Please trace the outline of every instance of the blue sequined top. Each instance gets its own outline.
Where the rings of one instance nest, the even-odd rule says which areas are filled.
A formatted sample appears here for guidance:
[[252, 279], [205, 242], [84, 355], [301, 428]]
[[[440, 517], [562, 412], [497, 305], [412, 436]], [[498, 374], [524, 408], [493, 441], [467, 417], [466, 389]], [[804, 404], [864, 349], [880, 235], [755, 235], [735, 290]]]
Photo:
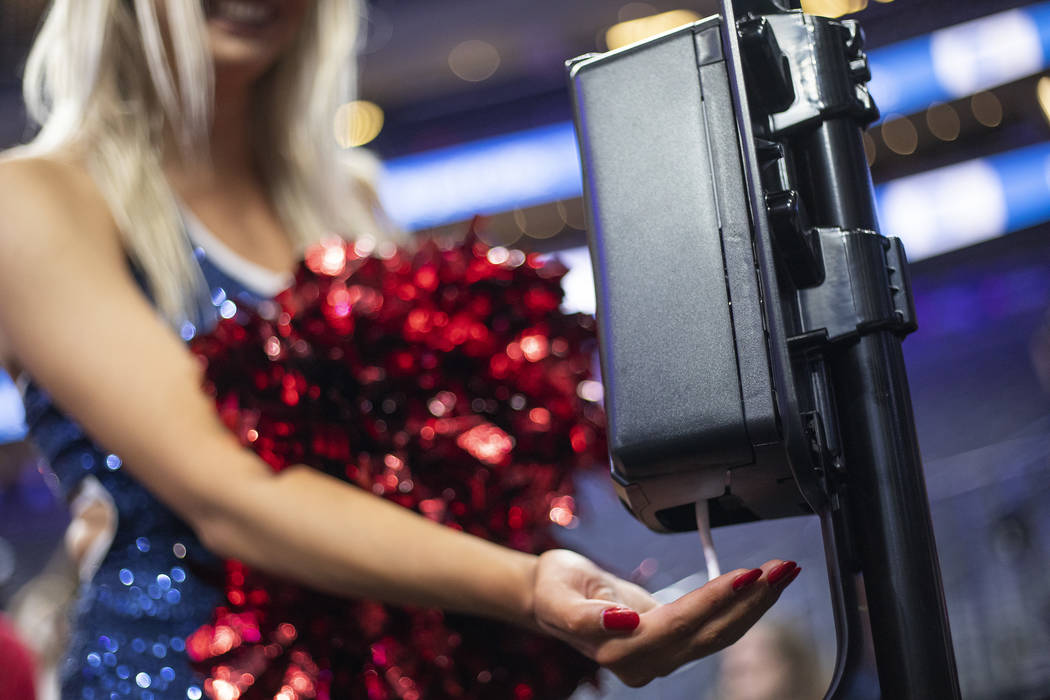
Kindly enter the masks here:
[[[203, 676], [191, 669], [184, 640], [200, 626], [209, 623], [213, 609], [223, 602], [223, 562], [205, 550], [190, 527], [123, 471], [120, 456], [107, 453], [85, 435], [76, 422], [55, 405], [46, 392], [30, 380], [23, 393], [29, 434], [50, 464], [68, 498], [88, 476], [92, 476], [110, 493], [117, 511], [117, 530], [110, 548], [90, 582], [85, 583], [73, 617], [71, 643], [61, 673], [64, 700], [169, 699], [197, 700], [203, 697]], [[202, 304], [199, 326], [187, 323], [180, 330], [185, 341], [214, 324], [220, 316], [232, 316], [238, 304], [258, 304], [263, 295], [235, 277], [228, 263], [232, 253], [205, 233], [201, 234], [212, 243], [207, 252], [199, 245], [194, 252], [211, 293], [210, 304]], [[191, 222], [186, 223], [195, 242], [201, 244], [200, 235], [193, 236]]]

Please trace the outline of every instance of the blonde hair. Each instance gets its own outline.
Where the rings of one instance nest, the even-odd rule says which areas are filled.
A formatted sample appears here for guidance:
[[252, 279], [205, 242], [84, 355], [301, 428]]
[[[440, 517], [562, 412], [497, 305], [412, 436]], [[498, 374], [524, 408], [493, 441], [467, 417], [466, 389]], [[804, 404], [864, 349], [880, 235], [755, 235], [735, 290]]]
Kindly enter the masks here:
[[[162, 171], [163, 152], [172, 133], [181, 158], [207, 158], [214, 89], [213, 67], [207, 50], [202, 3], [198, 0], [167, 0], [170, 45], [166, 48], [153, 0], [54, 0], [27, 60], [23, 91], [29, 115], [42, 127], [34, 140], [8, 154], [12, 156], [44, 156], [72, 148], [84, 154], [88, 168], [112, 210], [127, 252], [142, 271], [157, 307], [174, 323], [193, 316], [205, 287], [179, 216], [177, 201]], [[339, 150], [331, 130], [337, 107], [354, 96], [356, 47], [362, 12], [358, 0], [315, 0], [295, 43], [258, 84], [256, 138], [258, 160], [274, 206], [299, 251], [329, 232], [351, 237], [389, 238], [397, 234], [381, 210], [372, 183], [378, 167], [374, 158], [361, 150]]]

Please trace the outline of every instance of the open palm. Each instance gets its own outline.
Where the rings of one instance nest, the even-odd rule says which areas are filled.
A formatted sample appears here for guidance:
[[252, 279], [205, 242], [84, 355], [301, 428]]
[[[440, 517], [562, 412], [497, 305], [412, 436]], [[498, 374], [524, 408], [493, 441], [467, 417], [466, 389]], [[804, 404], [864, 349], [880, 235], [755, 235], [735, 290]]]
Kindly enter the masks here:
[[[667, 675], [685, 663], [721, 650], [741, 637], [772, 605], [800, 570], [791, 562], [771, 559], [758, 570], [741, 569], [729, 572], [670, 603], [660, 604], [646, 591], [603, 570], [581, 555], [565, 550], [552, 550], [541, 555], [537, 569], [534, 593], [534, 612], [537, 623], [542, 630], [565, 641], [613, 672], [628, 686], [639, 687], [658, 677]], [[638, 613], [636, 626], [630, 610]], [[621, 624], [608, 625], [610, 618]]]

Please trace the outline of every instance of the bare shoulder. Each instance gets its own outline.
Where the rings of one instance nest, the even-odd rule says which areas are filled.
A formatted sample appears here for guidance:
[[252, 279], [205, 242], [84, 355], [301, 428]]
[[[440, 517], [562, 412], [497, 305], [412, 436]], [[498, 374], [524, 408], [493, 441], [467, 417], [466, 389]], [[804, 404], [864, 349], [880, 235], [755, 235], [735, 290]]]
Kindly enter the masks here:
[[[53, 263], [78, 260], [81, 264], [117, 268], [123, 261], [119, 235], [107, 204], [86, 169], [71, 159], [57, 158], [0, 158], [0, 279], [5, 280], [0, 298], [0, 313], [7, 305], [20, 305], [29, 291], [47, 283], [49, 274], [62, 266]], [[0, 322], [0, 366], [6, 366], [14, 375], [18, 370], [11, 353], [9, 334]]]
[[116, 226], [105, 201], [87, 170], [72, 158], [0, 158], [0, 250], [10, 253], [25, 252], [24, 245], [48, 245], [60, 242], [67, 237], [90, 237], [95, 244], [104, 243], [119, 245]]

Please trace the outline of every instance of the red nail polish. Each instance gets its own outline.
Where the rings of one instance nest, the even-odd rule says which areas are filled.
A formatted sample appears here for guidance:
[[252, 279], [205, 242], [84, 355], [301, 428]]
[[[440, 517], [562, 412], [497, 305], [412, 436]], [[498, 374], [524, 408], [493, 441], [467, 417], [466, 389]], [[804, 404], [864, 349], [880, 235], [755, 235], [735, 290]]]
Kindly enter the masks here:
[[761, 569], [753, 569], [740, 575], [733, 580], [732, 587], [734, 591], [739, 591], [757, 581], [763, 573]]
[[602, 613], [602, 624], [605, 629], [609, 631], [631, 631], [638, 627], [640, 620], [638, 613], [627, 608], [617, 607], [605, 609]]
[[785, 583], [785, 587], [793, 582], [797, 577], [801, 571], [801, 567], [797, 567], [787, 578]]
[[788, 561], [779, 565], [769, 572], [767, 579], [770, 585], [774, 585], [776, 584], [793, 572], [797, 565], [792, 561]]

